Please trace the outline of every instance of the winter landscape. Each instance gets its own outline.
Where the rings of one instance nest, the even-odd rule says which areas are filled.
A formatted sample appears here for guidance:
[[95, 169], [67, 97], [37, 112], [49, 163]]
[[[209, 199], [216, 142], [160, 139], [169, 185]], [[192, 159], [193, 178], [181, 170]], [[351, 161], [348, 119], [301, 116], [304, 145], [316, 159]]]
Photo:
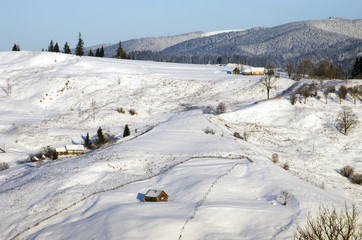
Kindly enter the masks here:
[[[342, 106], [349, 106], [358, 118], [362, 119], [361, 99], [355, 103], [350, 95], [341, 102], [336, 93], [331, 93], [324, 99], [323, 90], [329, 85], [350, 87], [361, 84], [360, 80], [330, 80], [320, 81], [308, 79], [297, 81], [288, 78], [286, 73], [281, 73], [270, 92], [270, 99], [266, 101], [266, 92], [262, 76], [230, 75], [236, 65], [201, 65], [166, 63], [75, 56], [59, 53], [19, 51], [21, 52], [0, 52], [0, 102], [0, 143], [5, 152], [0, 154], [0, 162], [9, 163], [9, 168], [0, 172], [0, 230], [2, 239], [269, 239], [291, 239], [297, 225], [304, 226], [308, 213], [316, 214], [320, 205], [334, 206], [338, 209], [355, 204], [358, 210], [362, 211], [362, 188], [339, 173], [342, 167], [349, 165], [358, 173], [362, 172], [361, 126], [357, 126], [345, 135], [337, 128], [336, 118]], [[77, 156], [60, 156], [55, 160], [27, 161], [29, 156], [48, 146], [56, 148], [71, 144], [83, 145], [87, 132], [95, 142], [99, 126], [113, 141]], [[304, 100], [300, 95], [293, 106], [290, 97], [303, 85], [309, 86], [313, 81], [318, 95]], [[142, 202], [147, 189], [162, 189], [168, 194], [168, 202]], [[131, 136], [123, 137], [125, 124], [130, 128]], [[288, 198], [283, 199], [283, 192], [288, 192]], [[216, 107], [224, 104], [222, 111]]]
[[[167, 240], [220, 239], [290, 239], [324, 208], [340, 210], [355, 208], [362, 216], [362, 79], [362, 21], [332, 18], [322, 21], [302, 21], [269, 28], [262, 27], [205, 33], [198, 32], [166, 37], [134, 39], [123, 43], [125, 51], [119, 51], [121, 44], [104, 44], [80, 49], [85, 53], [77, 54], [81, 35], [76, 49], [70, 49], [74, 55], [54, 51], [52, 40], [47, 51], [25, 51], [15, 44], [13, 50], [0, 52], [0, 239], [163, 239]], [[106, 57], [88, 56], [90, 49], [106, 51]], [[144, 201], [160, 197], [156, 202]], [[165, 60], [185, 62], [171, 63]]]

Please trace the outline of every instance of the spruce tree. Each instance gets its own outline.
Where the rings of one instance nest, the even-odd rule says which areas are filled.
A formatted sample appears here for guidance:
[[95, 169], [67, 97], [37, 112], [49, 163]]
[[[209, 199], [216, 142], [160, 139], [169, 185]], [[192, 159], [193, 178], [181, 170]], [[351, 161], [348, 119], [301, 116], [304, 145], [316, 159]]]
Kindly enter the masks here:
[[63, 48], [64, 53], [67, 54], [71, 54], [71, 51], [67, 42], [66, 42]]
[[129, 57], [125, 51], [123, 49], [121, 43], [121, 41], [119, 41], [119, 45], [117, 50], [115, 58], [120, 59], [129, 59]]
[[104, 50], [103, 45], [100, 50], [100, 54], [99, 52], [100, 57], [104, 57]]
[[88, 55], [89, 56], [94, 56], [93, 51], [92, 53], [92, 49], [90, 49]]
[[89, 135], [88, 131], [84, 141], [85, 146], [89, 149], [91, 149], [92, 148], [89, 136]]
[[101, 128], [100, 126], [97, 132], [98, 140], [98, 142], [96, 143], [100, 144], [104, 144], [105, 143], [105, 139]]
[[95, 56], [98, 57], [100, 57], [100, 53], [99, 48], [97, 48]]
[[48, 48], [48, 52], [54, 52], [54, 45], [53, 40], [51, 40], [49, 45]]
[[79, 33], [78, 39], [78, 43], [76, 47], [75, 52], [77, 56], [83, 56], [84, 54], [84, 43], [81, 36], [81, 33]]
[[12, 51], [20, 51], [20, 49], [19, 44], [18, 46], [15, 42], [12, 49]]
[[357, 57], [359, 58], [356, 58], [355, 64], [354, 64], [352, 72], [352, 78], [362, 78], [362, 57]]
[[56, 43], [54, 46], [53, 51], [58, 53], [59, 52], [60, 52], [59, 46], [57, 42]]
[[126, 124], [124, 130], [123, 137], [126, 137], [130, 135], [130, 131], [128, 125], [129, 124]]

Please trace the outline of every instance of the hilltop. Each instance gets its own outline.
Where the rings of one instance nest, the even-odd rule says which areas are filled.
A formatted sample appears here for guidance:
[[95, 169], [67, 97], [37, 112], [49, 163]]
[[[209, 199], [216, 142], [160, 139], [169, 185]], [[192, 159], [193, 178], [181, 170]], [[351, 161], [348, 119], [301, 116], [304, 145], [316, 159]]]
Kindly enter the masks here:
[[[258, 64], [264, 65], [271, 63], [277, 67], [284, 67], [288, 64], [293, 64], [297, 65], [302, 59], [309, 58], [315, 63], [323, 59], [327, 59], [336, 65], [340, 66], [345, 70], [350, 70], [356, 57], [362, 53], [362, 19], [351, 20], [336, 18], [331, 18], [326, 20], [313, 20], [294, 22], [269, 28], [265, 27], [257, 27], [245, 30], [238, 30], [218, 31], [209, 33], [197, 32], [166, 37], [156, 37], [128, 40], [123, 42], [123, 47], [125, 51], [140, 60], [158, 60], [175, 62], [194, 63], [216, 63], [217, 57], [220, 57], [219, 62], [224, 63], [232, 61], [236, 63], [239, 61], [248, 64]], [[109, 57], [114, 57], [118, 44], [110, 45], [105, 46], [105, 55]]]
[[[360, 185], [353, 184], [339, 173], [339, 169], [347, 165], [354, 167], [356, 172], [362, 173], [361, 124], [346, 136], [336, 129], [335, 118], [342, 105], [351, 107], [361, 121], [362, 105], [360, 99], [356, 105], [349, 97], [340, 104], [335, 93], [328, 95], [328, 105], [323, 98], [323, 88], [332, 85], [337, 87], [361, 85], [361, 80], [296, 81], [283, 77], [279, 78], [271, 92], [271, 99], [267, 100], [261, 76], [237, 76], [229, 74], [235, 66], [197, 65], [111, 59], [107, 58], [79, 57], [62, 53], [23, 52], [0, 52], [0, 144], [6, 146], [6, 153], [0, 153], [0, 162], [7, 162], [11, 168], [0, 172], [0, 238], [9, 239], [70, 239], [137, 239], [149, 237], [164, 239], [291, 239], [297, 223], [303, 226], [307, 212], [316, 212], [320, 204], [333, 205], [339, 209], [354, 202], [361, 213], [362, 207], [362, 190]], [[81, 155], [37, 162], [26, 162], [27, 156], [47, 146], [57, 147], [69, 144], [83, 144], [86, 133], [95, 136], [100, 125], [106, 133], [114, 136], [115, 141]], [[318, 97], [311, 97], [292, 105], [289, 97], [302, 85], [309, 85], [312, 81], [316, 84]], [[144, 203], [141, 198], [147, 189], [163, 189], [169, 196], [168, 203]], [[283, 205], [280, 191], [287, 191], [291, 194], [287, 205]], [[213, 111], [222, 101], [227, 110], [217, 116]], [[131, 136], [122, 138], [125, 123], [131, 128]], [[279, 163], [272, 163], [272, 154], [279, 154]], [[245, 135], [244, 139], [235, 137], [235, 132]], [[286, 162], [290, 170], [282, 169]], [[11, 95], [6, 91], [11, 84]], [[135, 115], [128, 113], [133, 108]], [[119, 112], [122, 107], [126, 113]]]

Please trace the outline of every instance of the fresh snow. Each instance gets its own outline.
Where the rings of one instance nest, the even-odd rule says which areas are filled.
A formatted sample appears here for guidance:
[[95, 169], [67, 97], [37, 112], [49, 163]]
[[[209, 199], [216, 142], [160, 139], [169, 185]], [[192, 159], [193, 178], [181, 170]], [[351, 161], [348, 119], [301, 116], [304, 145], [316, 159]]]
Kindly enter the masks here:
[[[355, 203], [360, 213], [362, 209], [362, 189], [339, 174], [339, 169], [346, 165], [354, 166], [356, 172], [362, 173], [362, 160], [361, 125], [345, 136], [335, 128], [335, 117], [341, 106], [350, 106], [358, 117], [362, 119], [362, 106], [360, 100], [355, 106], [350, 98], [339, 104], [335, 94], [330, 94], [327, 105], [320, 90], [318, 94], [323, 98], [309, 98], [306, 104], [297, 102], [294, 106], [290, 104], [288, 94], [308, 80], [298, 82], [280, 77], [271, 93], [272, 100], [265, 101], [266, 93], [259, 76], [236, 76], [229, 74], [234, 66], [191, 65], [83, 57], [54, 53], [26, 52], [0, 52], [0, 147], [5, 146], [6, 153], [0, 153], [0, 162], [9, 162], [10, 168], [0, 172], [0, 239], [215, 239], [292, 239], [296, 224], [304, 225], [307, 213], [317, 214], [320, 203], [338, 208]], [[83, 144], [87, 131], [93, 138], [100, 126], [106, 134], [113, 135], [117, 141], [78, 156], [63, 156], [54, 161], [26, 162], [27, 156], [49, 145], [55, 148], [75, 144]], [[169, 195], [169, 201], [158, 203], [141, 202], [148, 189], [162, 189]], [[208, 114], [204, 110], [209, 106], [215, 108], [221, 102], [226, 104], [226, 113], [218, 115]], [[292, 194], [285, 207], [280, 196], [282, 190]], [[234, 132], [248, 133], [248, 140], [244, 141], [233, 136]], [[131, 136], [122, 138], [125, 123], [131, 128]], [[270, 157], [274, 153], [279, 154], [279, 164], [273, 164]], [[360, 80], [349, 80], [346, 85], [362, 84]], [[289, 162], [290, 170], [286, 171], [281, 167], [284, 162]], [[323, 83], [342, 85], [342, 80]], [[215, 134], [205, 134], [206, 129], [213, 129]], [[118, 112], [119, 107], [125, 109], [124, 114]], [[138, 114], [128, 114], [133, 108]], [[13, 90], [8, 93], [8, 82]]]

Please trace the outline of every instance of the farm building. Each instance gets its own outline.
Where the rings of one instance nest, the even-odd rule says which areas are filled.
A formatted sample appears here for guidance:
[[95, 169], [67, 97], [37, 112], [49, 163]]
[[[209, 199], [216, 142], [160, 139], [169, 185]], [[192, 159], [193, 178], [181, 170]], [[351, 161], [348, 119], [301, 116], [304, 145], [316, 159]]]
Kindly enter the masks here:
[[67, 155], [67, 151], [65, 147], [58, 147], [60, 148], [56, 148], [56, 151], [58, 155]]
[[240, 72], [239, 68], [236, 67], [232, 72], [233, 75], [240, 75], [241, 72]]
[[74, 155], [83, 154], [84, 152], [84, 146], [82, 145], [67, 145], [64, 147], [56, 148], [56, 153], [57, 151], [58, 155]]
[[168, 195], [162, 190], [149, 189], [146, 193], [143, 200], [145, 202], [159, 202], [163, 201], [167, 202], [168, 200]]
[[265, 71], [265, 68], [263, 67], [244, 67], [242, 70], [241, 74], [244, 75], [264, 75]]
[[67, 151], [67, 154], [83, 154], [84, 152], [84, 146], [82, 145], [66, 145], [65, 147]]

